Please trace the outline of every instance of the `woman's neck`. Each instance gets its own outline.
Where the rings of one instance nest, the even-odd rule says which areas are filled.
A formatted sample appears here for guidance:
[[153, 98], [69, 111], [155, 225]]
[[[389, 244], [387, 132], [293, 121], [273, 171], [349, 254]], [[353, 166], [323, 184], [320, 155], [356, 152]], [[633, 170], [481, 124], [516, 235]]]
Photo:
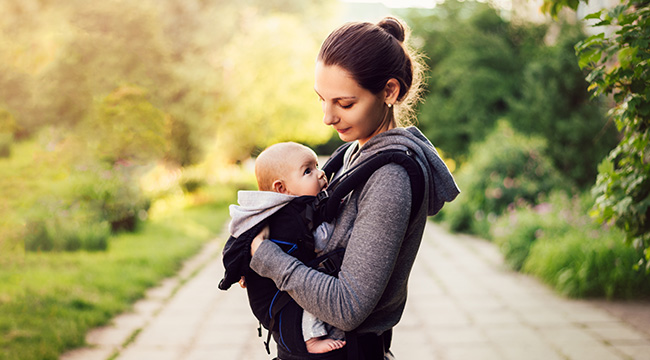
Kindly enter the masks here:
[[390, 119], [385, 119], [375, 131], [371, 136], [363, 140], [358, 140], [359, 146], [360, 147], [361, 147], [371, 139], [375, 136], [386, 131], [396, 128], [397, 126], [391, 113]]

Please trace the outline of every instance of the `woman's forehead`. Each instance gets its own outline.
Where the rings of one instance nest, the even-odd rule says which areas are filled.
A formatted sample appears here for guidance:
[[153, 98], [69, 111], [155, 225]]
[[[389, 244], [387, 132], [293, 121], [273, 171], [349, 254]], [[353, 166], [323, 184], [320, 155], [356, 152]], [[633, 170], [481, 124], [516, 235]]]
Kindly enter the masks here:
[[318, 62], [315, 71], [315, 82], [314, 89], [321, 97], [334, 98], [352, 98], [357, 97], [359, 92], [363, 90], [349, 72], [337, 65], [326, 65], [321, 62]]

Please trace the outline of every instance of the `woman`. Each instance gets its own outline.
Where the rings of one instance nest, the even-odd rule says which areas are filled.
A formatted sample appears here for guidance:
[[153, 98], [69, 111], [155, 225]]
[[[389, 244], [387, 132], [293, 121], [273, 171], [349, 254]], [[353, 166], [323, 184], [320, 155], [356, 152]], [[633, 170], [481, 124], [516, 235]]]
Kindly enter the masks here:
[[[272, 279], [280, 290], [287, 291], [301, 307], [328, 323], [347, 332], [347, 359], [392, 359], [389, 349], [392, 328], [398, 323], [406, 303], [407, 281], [421, 240], [427, 217], [438, 212], [444, 203], [453, 200], [459, 191], [450, 173], [432, 145], [416, 127], [402, 128], [397, 123], [411, 113], [410, 108], [419, 94], [419, 65], [404, 43], [407, 32], [406, 25], [389, 16], [376, 25], [368, 23], [349, 23], [332, 32], [324, 42], [318, 56], [315, 75], [315, 90], [322, 103], [325, 124], [334, 128], [342, 140], [355, 143], [347, 150], [343, 171], [381, 150], [396, 148], [409, 149], [415, 153], [425, 175], [425, 200], [415, 216], [411, 219], [411, 190], [408, 176], [403, 167], [393, 164], [383, 166], [349, 196], [339, 214], [326, 252], [344, 246], [346, 251], [338, 277], [332, 277], [311, 269], [287, 254], [270, 241], [264, 241], [264, 231], [253, 242], [251, 268], [261, 275]], [[279, 344], [278, 357], [283, 360], [295, 359]]]

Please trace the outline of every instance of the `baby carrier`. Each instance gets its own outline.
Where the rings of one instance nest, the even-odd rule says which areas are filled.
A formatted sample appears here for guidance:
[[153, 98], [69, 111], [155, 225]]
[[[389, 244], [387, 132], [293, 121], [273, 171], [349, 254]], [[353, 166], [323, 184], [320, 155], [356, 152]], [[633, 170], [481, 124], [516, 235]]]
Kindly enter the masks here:
[[[270, 240], [277, 244], [287, 253], [295, 257], [308, 266], [333, 276], [337, 276], [343, 259], [344, 249], [340, 248], [319, 257], [315, 255], [313, 232], [323, 221], [329, 222], [336, 218], [339, 208], [349, 193], [363, 183], [379, 168], [389, 163], [400, 164], [407, 172], [411, 183], [412, 197], [411, 219], [416, 215], [422, 203], [424, 194], [424, 179], [422, 170], [411, 150], [388, 149], [377, 153], [353, 167], [329, 183], [328, 187], [316, 196], [303, 196], [295, 198], [267, 219], [254, 226], [235, 239], [232, 235], [226, 243], [223, 252], [225, 275], [219, 284], [220, 290], [226, 290], [245, 275], [250, 306], [260, 325], [257, 335], [262, 336], [262, 326], [269, 331], [265, 345], [268, 353], [271, 333], [283, 351], [307, 359], [346, 359], [344, 352], [357, 351], [349, 347], [356, 342], [347, 340], [348, 345], [343, 349], [323, 354], [311, 354], [307, 352], [301, 329], [302, 309], [286, 292], [279, 291], [272, 280], [260, 276], [249, 267], [251, 257], [250, 250], [252, 240], [268, 224], [270, 228]], [[323, 167], [327, 177], [331, 178], [343, 165], [344, 154], [350, 143], [338, 148]]]

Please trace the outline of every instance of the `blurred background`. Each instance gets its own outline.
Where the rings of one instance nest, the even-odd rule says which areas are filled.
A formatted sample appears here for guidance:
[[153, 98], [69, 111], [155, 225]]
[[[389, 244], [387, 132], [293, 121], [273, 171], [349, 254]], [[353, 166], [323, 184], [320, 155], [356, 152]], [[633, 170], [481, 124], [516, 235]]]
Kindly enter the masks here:
[[[256, 188], [247, 164], [262, 148], [279, 141], [301, 141], [326, 157], [341, 143], [337, 135], [321, 123], [322, 113], [313, 89], [313, 65], [321, 42], [331, 30], [345, 21], [376, 21], [389, 14], [403, 18], [412, 29], [411, 44], [424, 55], [428, 67], [425, 96], [418, 110], [417, 125], [441, 152], [464, 193], [435, 219], [455, 231], [473, 233], [498, 244], [512, 268], [534, 274], [570, 297], [638, 298], [650, 294], [649, 280], [642, 267], [643, 252], [625, 243], [623, 231], [595, 222], [589, 215], [595, 201], [591, 191], [597, 179], [598, 165], [622, 138], [606, 111], [615, 105], [612, 97], [592, 96], [573, 46], [593, 34], [581, 19], [593, 9], [563, 12], [554, 20], [540, 11], [541, 1], [395, 1], [373, 2], [297, 0], [101, 0], [4, 0], [0, 2], [0, 265], [0, 312], [11, 316], [0, 318], [0, 344], [8, 359], [53, 358], [62, 350], [82, 344], [86, 329], [102, 324], [126, 307], [222, 230], [237, 189]], [[26, 319], [25, 309], [37, 312], [34, 319]]]

